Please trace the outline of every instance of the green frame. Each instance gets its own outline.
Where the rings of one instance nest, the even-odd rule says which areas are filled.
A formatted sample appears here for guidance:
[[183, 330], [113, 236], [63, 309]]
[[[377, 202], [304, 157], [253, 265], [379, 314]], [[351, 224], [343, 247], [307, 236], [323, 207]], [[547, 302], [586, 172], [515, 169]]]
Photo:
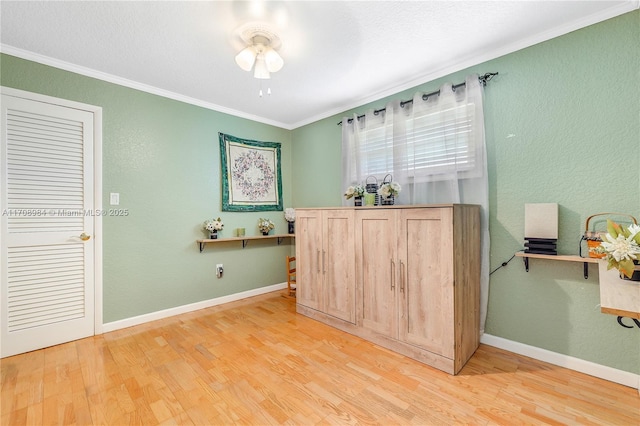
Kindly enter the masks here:
[[222, 211], [241, 211], [245, 212], [266, 211], [283, 211], [281, 165], [281, 144], [276, 142], [266, 142], [244, 139], [222, 133], [219, 133], [219, 138], [221, 158]]

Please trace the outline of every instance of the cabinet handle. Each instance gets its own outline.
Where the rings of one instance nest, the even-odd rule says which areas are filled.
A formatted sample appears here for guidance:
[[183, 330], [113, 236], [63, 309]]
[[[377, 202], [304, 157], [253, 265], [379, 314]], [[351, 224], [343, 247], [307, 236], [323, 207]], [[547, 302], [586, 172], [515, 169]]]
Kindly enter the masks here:
[[390, 259], [391, 263], [391, 290], [394, 290], [395, 288], [395, 279], [394, 281], [395, 264], [393, 260], [393, 258]]
[[325, 256], [326, 252], [324, 249], [322, 252], [322, 267], [323, 273], [326, 273]]
[[316, 258], [317, 271], [319, 274], [320, 270], [320, 251], [318, 248], [317, 253], [317, 260]]
[[400, 268], [401, 282], [400, 291], [404, 293], [405, 283], [405, 276], [404, 265], [402, 261], [400, 261]]

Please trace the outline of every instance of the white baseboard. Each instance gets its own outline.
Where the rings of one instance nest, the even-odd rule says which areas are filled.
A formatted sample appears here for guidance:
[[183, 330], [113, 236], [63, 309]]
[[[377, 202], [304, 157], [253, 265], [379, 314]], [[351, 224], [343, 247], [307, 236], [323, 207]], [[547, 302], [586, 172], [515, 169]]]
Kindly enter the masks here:
[[483, 334], [480, 339], [481, 343], [485, 344], [552, 364], [573, 370], [606, 380], [634, 388], [640, 390], [640, 375], [616, 369], [573, 357], [517, 342], [487, 334]]
[[103, 324], [102, 331], [104, 333], [138, 325], [149, 322], [202, 309], [251, 297], [287, 288], [287, 283], [286, 282], [268, 286], [203, 301], [151, 313]]

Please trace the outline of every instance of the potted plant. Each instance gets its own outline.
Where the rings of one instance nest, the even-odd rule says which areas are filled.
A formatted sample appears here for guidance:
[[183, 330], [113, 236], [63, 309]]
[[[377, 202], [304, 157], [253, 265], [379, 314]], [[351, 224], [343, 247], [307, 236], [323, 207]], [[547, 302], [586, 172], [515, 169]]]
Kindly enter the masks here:
[[288, 223], [288, 233], [293, 235], [295, 231], [294, 227], [295, 219], [295, 210], [292, 208], [286, 208], [284, 212], [285, 219]]
[[269, 219], [260, 218], [258, 222], [258, 227], [261, 233], [265, 236], [269, 234], [270, 230], [274, 229], [275, 227], [274, 223]]
[[620, 272], [621, 277], [629, 280], [640, 281], [640, 271], [635, 266], [639, 264], [640, 254], [640, 226], [636, 224], [632, 224], [625, 228], [611, 220], [607, 220], [607, 234], [602, 235], [602, 242], [594, 251], [605, 255], [604, 260], [607, 260], [607, 270], [615, 268]]
[[394, 198], [400, 193], [401, 189], [401, 185], [396, 182], [384, 182], [378, 190], [378, 194], [382, 197], [381, 205], [394, 205]]
[[354, 198], [354, 206], [362, 206], [362, 198], [366, 191], [364, 186], [360, 185], [355, 185], [353, 186], [349, 186], [345, 192], [344, 195], [346, 199]]
[[218, 231], [223, 229], [224, 225], [220, 217], [216, 219], [209, 219], [204, 222], [203, 226], [204, 230], [208, 232], [210, 239], [217, 239]]

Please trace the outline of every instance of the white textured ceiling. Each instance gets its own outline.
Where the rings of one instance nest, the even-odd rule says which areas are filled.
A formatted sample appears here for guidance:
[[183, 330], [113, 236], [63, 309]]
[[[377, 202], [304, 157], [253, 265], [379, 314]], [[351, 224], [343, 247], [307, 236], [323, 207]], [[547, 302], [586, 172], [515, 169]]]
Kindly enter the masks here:
[[[1, 27], [0, 48], [2, 52], [160, 94], [217, 110], [290, 129], [306, 124], [476, 64], [638, 8], [638, 1], [325, 1], [270, 2], [58, 1], [4, 1], [0, 2]], [[234, 64], [234, 57], [242, 47], [234, 30], [248, 21], [266, 21], [277, 26], [282, 43], [280, 53], [285, 62], [284, 68], [262, 83], [264, 88], [271, 87], [272, 95], [259, 98], [260, 82]]]

